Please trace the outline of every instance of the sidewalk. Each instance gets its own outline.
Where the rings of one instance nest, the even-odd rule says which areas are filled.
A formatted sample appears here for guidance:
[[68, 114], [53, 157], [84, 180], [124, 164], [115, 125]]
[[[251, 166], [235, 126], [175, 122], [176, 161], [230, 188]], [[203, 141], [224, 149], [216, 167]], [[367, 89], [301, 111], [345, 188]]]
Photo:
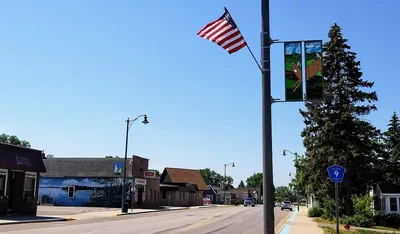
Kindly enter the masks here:
[[311, 234], [322, 234], [324, 233], [323, 229], [319, 228], [317, 223], [313, 221], [313, 219], [308, 217], [307, 214], [308, 208], [304, 207], [300, 207], [300, 211], [294, 211], [291, 216], [286, 222], [286, 223], [283, 227], [279, 233], [280, 234], [306, 234], [304, 233]]
[[25, 223], [46, 222], [65, 221], [69, 221], [86, 219], [103, 218], [119, 216], [124, 215], [131, 215], [149, 213], [153, 212], [172, 211], [189, 209], [206, 208], [217, 207], [215, 206], [207, 206], [185, 207], [162, 207], [154, 209], [129, 209], [127, 213], [121, 213], [121, 209], [111, 208], [105, 208], [71, 207], [56, 207], [52, 207], [38, 208], [38, 216], [34, 217], [24, 216], [16, 216], [0, 217], [0, 225], [20, 224]]

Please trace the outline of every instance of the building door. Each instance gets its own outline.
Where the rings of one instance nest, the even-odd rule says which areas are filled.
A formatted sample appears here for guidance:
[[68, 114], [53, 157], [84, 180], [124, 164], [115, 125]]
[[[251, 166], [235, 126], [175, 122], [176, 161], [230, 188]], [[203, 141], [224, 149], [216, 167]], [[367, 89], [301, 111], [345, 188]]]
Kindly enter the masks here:
[[138, 189], [138, 194], [137, 203], [138, 205], [142, 204], [143, 200], [142, 198], [144, 189], [142, 186], [139, 186]]
[[191, 206], [195, 205], [195, 193], [191, 192], [189, 192], [189, 206]]
[[21, 172], [11, 171], [10, 175], [8, 191], [10, 191], [9, 198], [10, 198], [10, 202], [9, 207], [13, 213], [20, 213], [21, 211], [21, 204], [23, 199], [24, 187], [25, 179], [24, 172]]

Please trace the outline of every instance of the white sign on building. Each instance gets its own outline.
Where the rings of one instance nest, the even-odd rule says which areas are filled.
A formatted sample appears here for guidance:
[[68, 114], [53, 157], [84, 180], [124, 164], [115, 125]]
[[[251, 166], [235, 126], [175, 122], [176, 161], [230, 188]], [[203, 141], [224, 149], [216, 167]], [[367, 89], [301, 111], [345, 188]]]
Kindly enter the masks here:
[[146, 185], [146, 179], [136, 178], [135, 179], [135, 184], [138, 185]]

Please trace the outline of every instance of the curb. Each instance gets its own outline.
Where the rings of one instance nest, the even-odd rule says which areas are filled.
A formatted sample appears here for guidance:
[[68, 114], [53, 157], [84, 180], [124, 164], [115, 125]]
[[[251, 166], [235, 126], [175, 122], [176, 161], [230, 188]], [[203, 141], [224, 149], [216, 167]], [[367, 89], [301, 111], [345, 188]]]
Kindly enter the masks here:
[[133, 213], [119, 213], [115, 214], [115, 216], [119, 216], [134, 215], [143, 214], [150, 213], [163, 212], [168, 211], [172, 211], [183, 210], [190, 209], [190, 207], [186, 207], [188, 208], [173, 209], [157, 210], [148, 211]]
[[293, 213], [289, 213], [275, 226], [280, 227], [277, 231], [278, 232], [275, 232], [279, 234], [285, 226], [285, 223], [286, 225], [288, 219], [290, 218]]
[[296, 216], [298, 212], [299, 211], [294, 211], [291, 215], [289, 219], [285, 220], [285, 223], [282, 228], [279, 232], [279, 234], [288, 234], [289, 232], [289, 228], [290, 230], [291, 225], [288, 224], [288, 223], [293, 221]]
[[191, 207], [191, 209], [200, 209], [211, 208], [215, 208], [220, 206], [198, 206], [196, 207]]
[[37, 223], [52, 222], [69, 221], [73, 221], [77, 219], [71, 218], [54, 218], [54, 219], [32, 220], [25, 220], [21, 221], [9, 222], [0, 223], [0, 226], [7, 225], [23, 224], [32, 223]]

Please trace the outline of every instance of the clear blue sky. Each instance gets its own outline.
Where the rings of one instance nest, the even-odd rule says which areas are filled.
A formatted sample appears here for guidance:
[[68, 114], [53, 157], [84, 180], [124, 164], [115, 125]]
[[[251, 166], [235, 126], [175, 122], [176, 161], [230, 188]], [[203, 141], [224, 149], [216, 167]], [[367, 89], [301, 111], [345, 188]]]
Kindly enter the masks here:
[[[43, 149], [57, 157], [77, 156], [86, 157], [123, 156], [125, 130], [124, 119], [142, 114], [148, 114], [150, 124], [145, 126], [137, 122], [131, 127], [129, 153], [149, 158], [151, 167], [161, 170], [165, 167], [203, 168], [209, 167], [223, 174], [224, 163], [235, 162], [236, 168], [228, 168], [228, 172], [235, 180], [235, 185], [255, 172], [262, 171], [261, 126], [261, 75], [248, 52], [243, 50], [231, 55], [216, 45], [197, 36], [196, 32], [207, 23], [222, 15], [224, 5], [228, 8], [256, 56], [260, 58], [260, 1], [217, 1], [213, 0], [193, 1], [131, 1], [127, 0], [111, 1], [80, 0], [62, 1], [42, 0], [20, 1], [2, 1], [0, 8], [0, 92], [2, 96], [0, 122], [0, 131], [18, 136], [31, 142], [33, 148]], [[392, 112], [400, 109], [396, 94], [399, 90], [397, 73], [399, 49], [396, 45], [399, 38], [398, 1], [370, 1], [365, 5], [357, 1], [271, 0], [271, 27], [273, 39], [286, 40], [319, 39], [326, 41], [329, 28], [334, 22], [338, 22], [354, 51], [358, 53], [365, 79], [375, 81], [379, 97], [378, 111], [367, 118], [379, 127], [385, 128]], [[273, 144], [275, 185], [289, 183], [288, 173], [294, 171], [291, 157], [282, 157], [281, 153], [284, 148], [302, 153], [304, 149], [300, 135], [303, 125], [298, 109], [302, 107], [301, 103], [282, 103], [273, 105]], [[283, 44], [272, 46], [272, 91], [275, 98], [284, 98], [283, 65]]]

